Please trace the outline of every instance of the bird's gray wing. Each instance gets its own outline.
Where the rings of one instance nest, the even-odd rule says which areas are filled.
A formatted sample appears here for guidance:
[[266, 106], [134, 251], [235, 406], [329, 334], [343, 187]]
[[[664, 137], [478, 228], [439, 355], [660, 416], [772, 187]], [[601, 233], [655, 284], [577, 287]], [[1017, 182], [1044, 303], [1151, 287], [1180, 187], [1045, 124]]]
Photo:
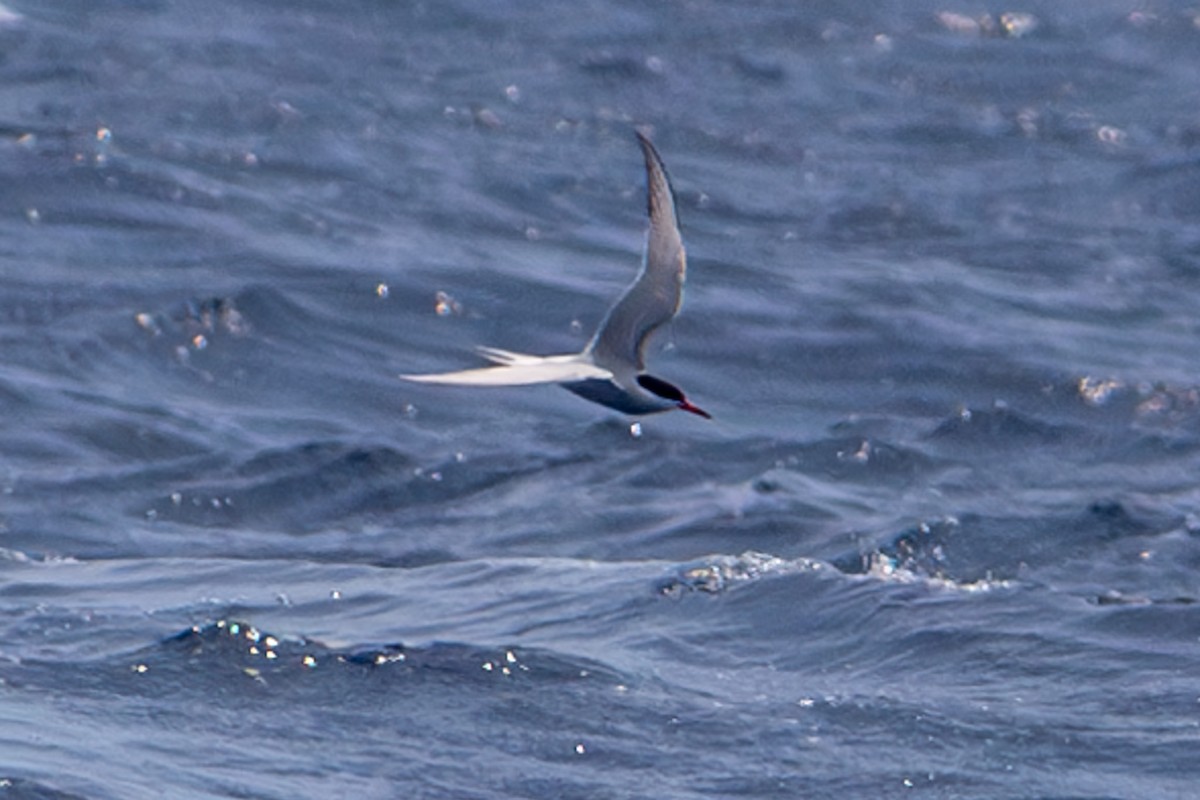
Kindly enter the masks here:
[[644, 368], [644, 348], [649, 336], [675, 316], [681, 305], [686, 269], [686, 257], [677, 221], [673, 191], [660, 156], [648, 138], [639, 131], [637, 137], [643, 151], [647, 176], [649, 227], [641, 271], [635, 281], [608, 312], [585, 351], [591, 354], [596, 364], [618, 371], [634, 366], [639, 371]]

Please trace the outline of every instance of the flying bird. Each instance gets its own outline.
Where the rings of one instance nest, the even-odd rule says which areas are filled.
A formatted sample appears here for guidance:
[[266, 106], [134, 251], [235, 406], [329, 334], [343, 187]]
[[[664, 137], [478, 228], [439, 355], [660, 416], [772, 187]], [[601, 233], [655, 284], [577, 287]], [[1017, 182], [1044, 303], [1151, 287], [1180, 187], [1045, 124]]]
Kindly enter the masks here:
[[637, 138], [643, 153], [647, 177], [648, 232], [642, 266], [638, 276], [608, 312], [585, 348], [579, 353], [547, 356], [529, 355], [481, 345], [476, 350], [494, 366], [446, 373], [399, 375], [405, 380], [424, 383], [469, 386], [510, 386], [555, 383], [581, 397], [629, 415], [638, 416], [678, 409], [711, 419], [711, 415], [691, 402], [679, 387], [645, 371], [645, 348], [652, 333], [674, 318], [680, 309], [686, 272], [686, 257], [676, 213], [674, 195], [663, 161], [649, 139], [638, 130]]

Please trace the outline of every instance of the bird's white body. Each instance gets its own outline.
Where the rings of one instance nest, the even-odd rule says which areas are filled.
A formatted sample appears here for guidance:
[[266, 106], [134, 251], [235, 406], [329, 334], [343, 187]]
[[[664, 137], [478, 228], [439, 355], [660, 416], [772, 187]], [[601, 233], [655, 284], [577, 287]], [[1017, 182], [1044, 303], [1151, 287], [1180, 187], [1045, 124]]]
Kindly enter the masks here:
[[649, 335], [676, 316], [682, 301], [682, 291], [686, 273], [686, 258], [675, 212], [674, 196], [662, 161], [650, 141], [639, 132], [637, 137], [644, 153], [647, 176], [649, 227], [642, 268], [636, 280], [609, 311], [585, 349], [581, 353], [545, 356], [523, 354], [490, 347], [478, 347], [479, 353], [492, 362], [493, 366], [445, 373], [399, 376], [407, 380], [424, 383], [472, 386], [510, 386], [555, 383], [584, 398], [634, 416], [681, 408], [708, 418], [708, 414], [690, 403], [679, 389], [662, 380], [644, 373], [644, 348]]

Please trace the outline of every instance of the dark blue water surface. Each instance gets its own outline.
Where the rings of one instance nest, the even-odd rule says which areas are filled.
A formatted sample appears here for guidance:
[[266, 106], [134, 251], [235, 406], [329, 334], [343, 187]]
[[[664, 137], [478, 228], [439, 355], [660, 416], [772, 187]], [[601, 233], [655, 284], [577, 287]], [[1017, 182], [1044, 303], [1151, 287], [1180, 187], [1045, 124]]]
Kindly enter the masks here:
[[[679, 2], [6, 0], [0, 10], [0, 798], [1197, 798], [1200, 788], [1200, 19], [1195, 3], [1102, 0], [1072, 3]], [[684, 314], [652, 343], [648, 361], [716, 419], [674, 413], [632, 422], [551, 386], [480, 390], [402, 383], [397, 373], [476, 367], [475, 344], [542, 353], [577, 351], [637, 269], [645, 213], [637, 125], [651, 132], [674, 178], [691, 268]]]

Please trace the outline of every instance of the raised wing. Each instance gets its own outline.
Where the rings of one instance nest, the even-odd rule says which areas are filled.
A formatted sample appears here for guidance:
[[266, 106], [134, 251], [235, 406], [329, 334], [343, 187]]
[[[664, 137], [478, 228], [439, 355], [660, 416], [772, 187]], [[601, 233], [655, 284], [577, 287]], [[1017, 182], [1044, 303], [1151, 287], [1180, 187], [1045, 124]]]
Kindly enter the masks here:
[[453, 385], [482, 386], [512, 386], [572, 382], [590, 379], [605, 379], [613, 377], [611, 372], [588, 362], [578, 354], [542, 357], [522, 354], [491, 348], [480, 347], [480, 353], [499, 364], [495, 366], [452, 372], [431, 374], [400, 374], [400, 378], [414, 382]]
[[675, 210], [674, 194], [661, 158], [648, 138], [639, 131], [637, 137], [643, 151], [647, 176], [649, 227], [641, 271], [635, 281], [608, 312], [585, 351], [600, 365], [619, 371], [631, 368], [644, 369], [644, 350], [647, 339], [654, 331], [672, 319], [680, 308], [686, 269], [686, 258]]

